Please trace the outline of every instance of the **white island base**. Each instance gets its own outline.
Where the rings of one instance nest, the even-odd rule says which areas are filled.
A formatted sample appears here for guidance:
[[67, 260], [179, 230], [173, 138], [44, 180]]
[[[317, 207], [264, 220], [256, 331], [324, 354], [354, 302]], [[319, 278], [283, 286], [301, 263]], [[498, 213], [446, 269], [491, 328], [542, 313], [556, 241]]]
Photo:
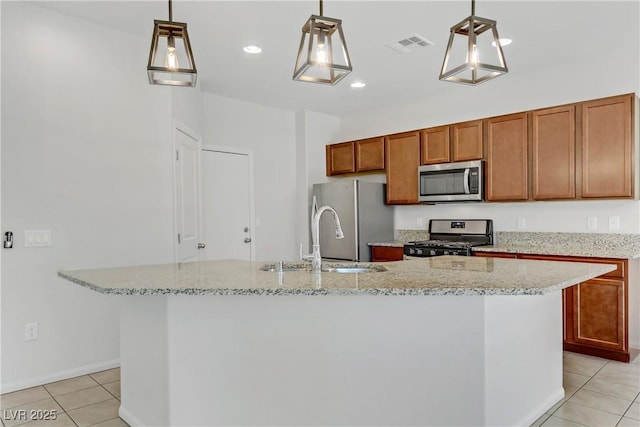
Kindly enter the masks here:
[[121, 418], [134, 426], [528, 426], [563, 397], [562, 378], [562, 326], [561, 291], [540, 295], [444, 296], [273, 296], [167, 295], [127, 296], [122, 299], [121, 334]]

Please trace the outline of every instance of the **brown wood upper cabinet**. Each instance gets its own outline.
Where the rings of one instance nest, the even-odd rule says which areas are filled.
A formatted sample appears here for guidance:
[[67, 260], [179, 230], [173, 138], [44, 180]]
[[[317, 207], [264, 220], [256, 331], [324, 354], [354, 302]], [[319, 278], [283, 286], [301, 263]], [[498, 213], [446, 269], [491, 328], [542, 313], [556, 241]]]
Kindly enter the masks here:
[[385, 142], [386, 175], [387, 181], [387, 204], [418, 204], [418, 168], [420, 161], [420, 131], [415, 131], [387, 136]]
[[424, 165], [450, 162], [451, 157], [450, 138], [450, 126], [441, 126], [427, 129], [421, 131], [421, 159], [420, 163]]
[[575, 105], [569, 105], [560, 107], [539, 110], [531, 112], [532, 178], [532, 199], [537, 200], [564, 199], [572, 199], [576, 197], [575, 184]]
[[356, 172], [374, 171], [378, 170], [383, 171], [385, 166], [384, 155], [384, 137], [377, 137], [356, 141], [355, 145]]
[[520, 113], [487, 119], [485, 123], [486, 140], [486, 201], [511, 201], [528, 199], [528, 154], [527, 113]]
[[452, 130], [451, 145], [451, 157], [453, 162], [475, 160], [479, 160], [483, 159], [483, 120], [477, 120], [451, 125]]
[[384, 170], [384, 137], [375, 137], [356, 141], [327, 145], [326, 148], [326, 172], [328, 176], [361, 172], [378, 171]]
[[604, 198], [608, 197], [627, 198], [632, 198], [634, 194], [633, 181], [634, 173], [633, 132], [633, 112], [634, 104], [633, 94], [590, 101], [581, 103], [581, 137], [580, 154], [582, 198]]
[[483, 157], [483, 124], [481, 120], [425, 129], [421, 131], [421, 165], [474, 160], [481, 160]]
[[356, 171], [356, 167], [354, 146], [355, 142], [349, 142], [327, 145], [326, 148], [326, 172], [327, 176], [331, 176], [348, 173], [353, 173]]

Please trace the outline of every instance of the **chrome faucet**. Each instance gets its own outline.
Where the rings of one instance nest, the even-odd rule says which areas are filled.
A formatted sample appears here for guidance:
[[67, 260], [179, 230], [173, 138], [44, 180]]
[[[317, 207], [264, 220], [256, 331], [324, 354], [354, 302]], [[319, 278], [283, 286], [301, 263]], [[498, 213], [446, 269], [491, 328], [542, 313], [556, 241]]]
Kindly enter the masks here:
[[312, 238], [312, 256], [305, 256], [301, 257], [307, 261], [311, 257], [312, 265], [312, 272], [321, 272], [321, 258], [319, 238], [319, 225], [321, 216], [325, 212], [331, 213], [334, 219], [335, 225], [336, 239], [340, 239], [344, 238], [344, 235], [337, 212], [331, 206], [324, 206], [317, 208], [314, 199], [314, 204], [312, 210], [311, 232]]

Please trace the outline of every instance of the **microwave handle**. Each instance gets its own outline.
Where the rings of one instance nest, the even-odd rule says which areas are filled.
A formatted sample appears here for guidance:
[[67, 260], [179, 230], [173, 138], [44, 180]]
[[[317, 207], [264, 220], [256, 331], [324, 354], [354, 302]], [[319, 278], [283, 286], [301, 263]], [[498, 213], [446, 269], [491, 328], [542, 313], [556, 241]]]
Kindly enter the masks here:
[[470, 168], [465, 168], [463, 182], [465, 194], [470, 194], [469, 178], [470, 172]]

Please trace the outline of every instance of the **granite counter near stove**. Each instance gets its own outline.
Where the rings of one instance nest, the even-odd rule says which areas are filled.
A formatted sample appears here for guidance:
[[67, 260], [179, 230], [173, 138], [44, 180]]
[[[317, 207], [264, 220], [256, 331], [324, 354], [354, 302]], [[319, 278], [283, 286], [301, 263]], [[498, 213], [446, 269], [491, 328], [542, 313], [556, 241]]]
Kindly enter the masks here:
[[533, 232], [496, 232], [494, 245], [472, 248], [476, 252], [498, 252], [524, 254], [570, 256], [627, 259], [635, 259], [640, 258], [640, 234], [568, 233]]

